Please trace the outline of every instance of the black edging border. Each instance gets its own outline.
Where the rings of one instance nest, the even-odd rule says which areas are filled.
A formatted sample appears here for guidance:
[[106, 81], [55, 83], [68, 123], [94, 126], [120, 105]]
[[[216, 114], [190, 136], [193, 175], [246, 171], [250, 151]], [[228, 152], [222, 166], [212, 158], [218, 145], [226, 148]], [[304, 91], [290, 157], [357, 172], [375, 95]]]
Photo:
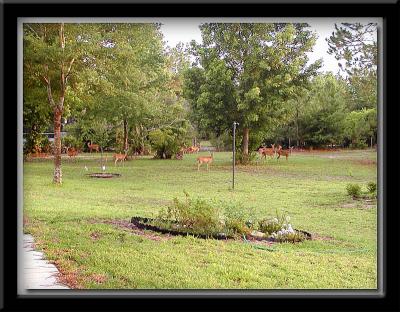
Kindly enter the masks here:
[[[121, 174], [115, 173], [90, 173], [92, 174], [87, 174], [88, 177], [93, 178], [104, 178], [109, 179], [107, 178], [121, 177]], [[99, 175], [98, 177], [95, 175]], [[103, 175], [105, 176], [100, 176], [101, 175]]]

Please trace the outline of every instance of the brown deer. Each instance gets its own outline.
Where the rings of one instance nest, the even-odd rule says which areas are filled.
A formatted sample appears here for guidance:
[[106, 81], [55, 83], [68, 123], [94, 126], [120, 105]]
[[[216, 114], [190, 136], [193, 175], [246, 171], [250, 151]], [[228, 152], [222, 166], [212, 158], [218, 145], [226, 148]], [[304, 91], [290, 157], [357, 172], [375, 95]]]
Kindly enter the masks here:
[[283, 150], [282, 148], [283, 147], [279, 145], [277, 152], [278, 155], [277, 160], [279, 159], [281, 155], [285, 156], [286, 158], [287, 161], [288, 159], [288, 158], [292, 151], [293, 147], [293, 146], [288, 149]]
[[198, 153], [200, 149], [200, 147], [198, 146], [192, 146], [192, 149], [193, 153]]
[[207, 167], [207, 171], [209, 171], [209, 163], [210, 165], [213, 161], [213, 152], [211, 152], [211, 156], [203, 156], [197, 157], [198, 169], [199, 172], [199, 169], [201, 165], [201, 164], [206, 163]]
[[259, 150], [258, 151], [262, 159], [264, 156], [265, 160], [267, 155], [274, 159], [275, 153], [275, 144], [273, 144], [272, 143], [271, 148], [263, 147], [259, 148]]
[[69, 157], [69, 159], [73, 159], [71, 158], [75, 159], [75, 158], [78, 154], [78, 150], [77, 150], [73, 147], [67, 149], [67, 153]]
[[92, 150], [96, 150], [94, 151], [99, 152], [99, 145], [97, 144], [92, 144], [91, 140], [89, 144], [88, 142], [88, 147], [91, 154]]
[[115, 160], [115, 167], [117, 163], [120, 160], [124, 166], [124, 161], [127, 159], [127, 155], [128, 151], [125, 151], [125, 154], [121, 154], [117, 153], [113, 155], [113, 157]]

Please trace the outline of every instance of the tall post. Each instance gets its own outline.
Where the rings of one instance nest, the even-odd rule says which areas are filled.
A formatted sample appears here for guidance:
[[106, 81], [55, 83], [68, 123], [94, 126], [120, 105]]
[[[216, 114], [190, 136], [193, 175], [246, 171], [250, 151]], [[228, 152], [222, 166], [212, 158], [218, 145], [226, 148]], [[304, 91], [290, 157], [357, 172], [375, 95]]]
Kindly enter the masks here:
[[232, 186], [232, 190], [234, 190], [235, 182], [235, 157], [236, 149], [235, 144], [236, 126], [240, 124], [236, 122], [233, 122], [233, 165], [233, 173]]

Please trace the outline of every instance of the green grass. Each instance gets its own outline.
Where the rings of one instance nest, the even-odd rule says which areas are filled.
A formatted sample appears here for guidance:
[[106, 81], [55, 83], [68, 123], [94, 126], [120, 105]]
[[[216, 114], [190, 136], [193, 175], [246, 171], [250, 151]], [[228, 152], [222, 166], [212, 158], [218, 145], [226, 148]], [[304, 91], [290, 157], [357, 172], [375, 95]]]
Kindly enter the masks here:
[[[214, 161], [209, 172], [203, 167], [197, 172], [196, 157], [205, 153], [184, 155], [184, 160], [157, 160], [146, 158], [132, 160], [116, 167], [109, 161], [106, 171], [120, 173], [122, 177], [110, 179], [98, 179], [87, 177], [87, 173], [101, 172], [98, 155], [88, 155], [73, 162], [63, 161], [63, 183], [61, 187], [52, 184], [53, 164], [51, 160], [24, 162], [24, 215], [28, 220], [24, 231], [34, 235], [38, 248], [44, 250], [47, 258], [55, 262], [71, 286], [78, 288], [132, 288], [159, 289], [176, 288], [313, 289], [377, 289], [377, 207], [362, 200], [356, 201], [346, 194], [347, 183], [359, 183], [364, 190], [368, 181], [376, 181], [376, 151], [365, 150], [324, 153], [294, 153], [288, 159], [261, 161], [251, 166], [237, 166], [235, 191], [231, 191], [231, 153], [214, 153]], [[250, 216], [256, 219], [275, 215], [276, 210], [289, 214], [294, 228], [303, 229], [325, 238], [294, 244], [275, 244], [272, 252], [255, 248], [243, 241], [223, 241], [198, 239], [191, 237], [175, 237], [168, 239], [151, 232], [153, 239], [104, 222], [111, 219], [129, 221], [132, 216], [153, 217], [163, 207], [171, 203], [174, 196], [183, 197], [183, 189], [192, 196], [211, 200], [222, 205], [244, 210]]]

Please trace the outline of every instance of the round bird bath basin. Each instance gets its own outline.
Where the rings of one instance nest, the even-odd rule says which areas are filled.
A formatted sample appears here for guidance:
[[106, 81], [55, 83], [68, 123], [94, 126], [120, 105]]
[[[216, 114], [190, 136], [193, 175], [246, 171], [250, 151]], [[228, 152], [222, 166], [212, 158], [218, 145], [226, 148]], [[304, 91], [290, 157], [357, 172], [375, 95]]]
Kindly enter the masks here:
[[93, 174], [88, 174], [89, 177], [96, 178], [109, 178], [120, 177], [121, 175], [122, 174], [114, 173], [91, 173]]

